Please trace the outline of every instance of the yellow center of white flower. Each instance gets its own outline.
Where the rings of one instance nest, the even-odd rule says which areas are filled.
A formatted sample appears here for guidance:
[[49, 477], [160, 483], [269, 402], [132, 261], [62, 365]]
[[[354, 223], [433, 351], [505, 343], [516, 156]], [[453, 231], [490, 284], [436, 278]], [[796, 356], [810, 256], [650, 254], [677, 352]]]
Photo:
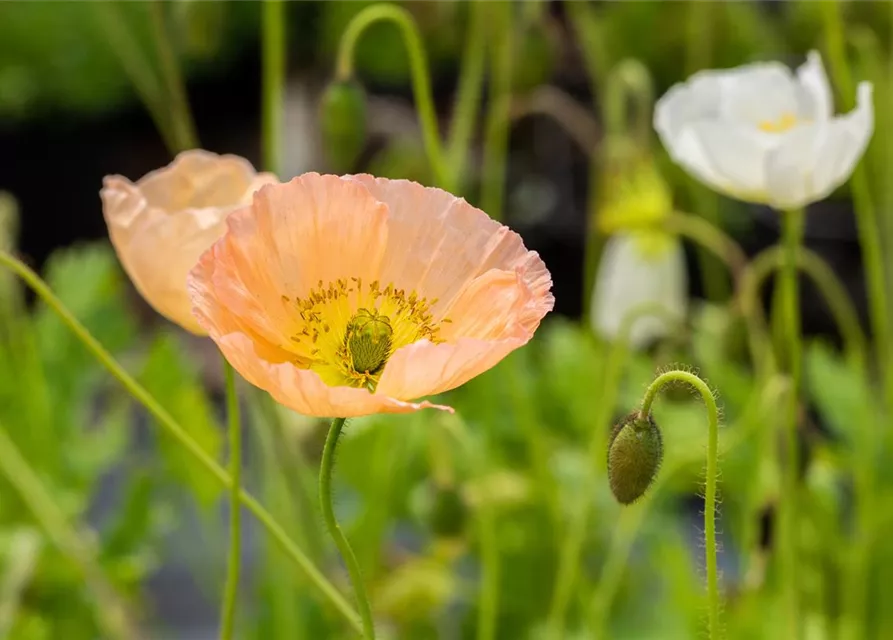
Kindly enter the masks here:
[[397, 349], [425, 338], [435, 343], [442, 342], [438, 337], [440, 323], [434, 321], [429, 309], [438, 301], [419, 297], [415, 291], [408, 293], [390, 284], [382, 289], [378, 280], [364, 286], [362, 278], [351, 278], [349, 282], [343, 278], [324, 286], [322, 281], [304, 297], [292, 300], [283, 295], [283, 302], [295, 306], [300, 315], [295, 319], [299, 329], [292, 335], [290, 350], [297, 356], [296, 364], [313, 370], [329, 385], [374, 389], [389, 358]]
[[758, 124], [758, 128], [763, 131], [769, 133], [782, 133], [791, 129], [801, 122], [799, 118], [794, 113], [788, 112], [783, 112], [779, 117], [773, 120], [766, 120], [762, 121]]

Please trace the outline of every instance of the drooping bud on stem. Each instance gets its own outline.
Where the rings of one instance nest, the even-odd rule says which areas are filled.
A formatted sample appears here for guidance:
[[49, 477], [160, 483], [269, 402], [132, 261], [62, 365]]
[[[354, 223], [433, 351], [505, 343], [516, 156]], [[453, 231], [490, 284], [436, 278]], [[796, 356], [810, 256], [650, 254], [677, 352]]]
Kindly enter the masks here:
[[616, 499], [622, 504], [631, 504], [641, 497], [652, 483], [658, 472], [663, 456], [663, 448], [661, 432], [651, 415], [642, 415], [638, 410], [627, 416], [612, 429], [608, 450], [608, 475], [610, 488]]

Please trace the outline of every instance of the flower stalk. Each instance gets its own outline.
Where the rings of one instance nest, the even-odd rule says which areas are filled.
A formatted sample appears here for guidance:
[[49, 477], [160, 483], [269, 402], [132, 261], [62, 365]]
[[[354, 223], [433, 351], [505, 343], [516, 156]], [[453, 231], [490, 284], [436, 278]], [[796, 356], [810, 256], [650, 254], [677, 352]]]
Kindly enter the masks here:
[[335, 452], [346, 418], [335, 418], [332, 422], [324, 445], [319, 478], [319, 497], [324, 520], [328, 530], [334, 541], [347, 567], [351, 582], [353, 586], [360, 615], [364, 639], [374, 640], [375, 636], [374, 620], [358, 562], [355, 555], [336, 518], [333, 506], [332, 481], [335, 459]]
[[708, 637], [712, 640], [720, 638], [719, 612], [720, 608], [718, 587], [716, 531], [715, 526], [716, 500], [716, 490], [718, 467], [718, 433], [719, 413], [713, 393], [706, 383], [695, 374], [681, 370], [672, 370], [662, 374], [653, 381], [646, 391], [639, 414], [640, 419], [650, 418], [652, 405], [658, 394], [665, 386], [675, 383], [684, 383], [695, 389], [701, 396], [707, 410], [708, 418], [708, 434], [704, 517], [705, 557], [707, 577], [708, 617]]
[[785, 450], [786, 463], [783, 476], [782, 524], [780, 553], [782, 566], [782, 581], [789, 626], [788, 635], [792, 638], [799, 637], [799, 615], [797, 569], [797, 520], [798, 516], [797, 483], [799, 463], [798, 438], [799, 393], [801, 384], [802, 346], [797, 263], [803, 237], [804, 227], [804, 211], [800, 209], [782, 213], [783, 230], [784, 264], [781, 274], [782, 317], [784, 321], [787, 368], [791, 382], [785, 424]]
[[240, 574], [241, 544], [241, 503], [240, 499], [241, 481], [241, 427], [239, 403], [235, 385], [235, 375], [231, 365], [224, 358], [225, 383], [227, 404], [231, 487], [230, 518], [230, 538], [227, 571], [221, 617], [221, 640], [231, 640], [233, 636]]

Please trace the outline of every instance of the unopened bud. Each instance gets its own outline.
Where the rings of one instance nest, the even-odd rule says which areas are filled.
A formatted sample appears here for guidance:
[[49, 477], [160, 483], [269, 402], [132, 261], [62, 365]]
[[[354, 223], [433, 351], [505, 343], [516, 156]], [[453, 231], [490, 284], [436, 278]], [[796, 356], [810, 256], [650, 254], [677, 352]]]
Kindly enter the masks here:
[[333, 171], [340, 173], [352, 170], [366, 143], [366, 103], [364, 91], [358, 83], [351, 81], [337, 81], [330, 84], [323, 95], [320, 106], [323, 141], [327, 158]]
[[610, 439], [608, 451], [608, 474], [610, 489], [620, 504], [631, 504], [641, 497], [652, 483], [658, 472], [663, 456], [662, 436], [658, 427], [651, 416], [641, 416], [637, 410], [629, 415], [613, 428]]

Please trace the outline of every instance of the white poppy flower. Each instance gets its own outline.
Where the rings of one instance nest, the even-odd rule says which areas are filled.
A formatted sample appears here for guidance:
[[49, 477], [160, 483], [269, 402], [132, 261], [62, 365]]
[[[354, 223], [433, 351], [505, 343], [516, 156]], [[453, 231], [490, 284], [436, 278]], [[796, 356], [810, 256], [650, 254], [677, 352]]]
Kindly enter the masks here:
[[795, 73], [779, 62], [749, 64], [734, 69], [702, 71], [670, 89], [655, 106], [654, 126], [673, 160], [697, 178], [718, 191], [742, 200], [770, 205], [778, 209], [799, 208], [824, 198], [848, 179], [868, 144], [874, 125], [871, 83], [863, 82], [858, 85], [856, 109], [845, 115], [834, 116], [831, 90], [819, 53], [811, 51], [807, 61]]
[[[631, 311], [653, 306], [661, 308], [670, 316], [682, 320], [686, 315], [688, 283], [682, 244], [675, 236], [653, 231], [613, 234], [607, 241], [601, 259], [593, 292], [591, 322], [593, 329], [608, 339], [617, 339], [625, 323], [629, 322]], [[644, 315], [636, 318], [629, 334], [629, 343], [632, 348], [640, 348], [652, 341], [666, 336], [677, 328], [666, 316]]]

